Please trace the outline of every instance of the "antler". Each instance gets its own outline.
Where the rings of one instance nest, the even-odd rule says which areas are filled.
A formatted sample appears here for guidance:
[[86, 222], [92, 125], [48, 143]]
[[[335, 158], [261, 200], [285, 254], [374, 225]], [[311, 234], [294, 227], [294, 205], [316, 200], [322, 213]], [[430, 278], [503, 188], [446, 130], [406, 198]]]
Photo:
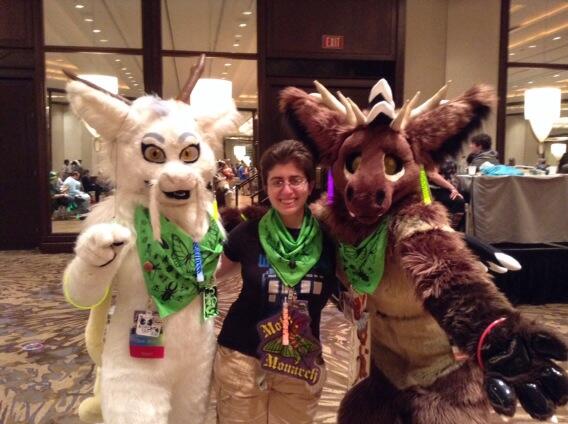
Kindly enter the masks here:
[[398, 131], [403, 130], [407, 123], [410, 117], [410, 113], [420, 94], [419, 90], [411, 100], [406, 102], [390, 125], [393, 130]]
[[353, 125], [365, 124], [365, 116], [358, 106], [349, 98], [346, 98], [342, 93], [338, 91], [339, 100], [322, 84], [316, 80], [314, 82], [318, 93], [311, 93], [315, 97], [319, 99], [332, 110], [339, 112], [346, 120], [348, 124]]
[[199, 59], [198, 64], [191, 67], [190, 75], [180, 94], [177, 96], [176, 100], [185, 102], [189, 104], [190, 95], [196, 84], [203, 72], [205, 64], [205, 54], [201, 54]]
[[86, 85], [97, 90], [102, 92], [127, 104], [127, 105], [131, 105], [132, 103], [130, 100], [120, 95], [111, 92], [91, 82], [86, 80], [71, 72], [64, 69], [62, 71], [69, 79], [81, 82]]
[[411, 111], [410, 116], [411, 119], [421, 114], [431, 110], [437, 107], [444, 98], [447, 92], [448, 86], [452, 81], [450, 79], [445, 85], [434, 94], [431, 98], [427, 100], [419, 106]]

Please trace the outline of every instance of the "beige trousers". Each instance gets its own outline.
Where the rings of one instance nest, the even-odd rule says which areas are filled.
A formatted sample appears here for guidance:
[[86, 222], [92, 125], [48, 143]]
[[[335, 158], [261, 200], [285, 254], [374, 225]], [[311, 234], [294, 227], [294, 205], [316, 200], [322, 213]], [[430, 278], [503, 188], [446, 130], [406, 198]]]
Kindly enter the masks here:
[[219, 345], [214, 364], [214, 379], [217, 398], [217, 415], [219, 424], [235, 424], [239, 423], [262, 424], [308, 424], [313, 422], [317, 406], [326, 377], [326, 373], [324, 365], [319, 381], [313, 386], [299, 379], [266, 371], [261, 368], [259, 360], [228, 348]]

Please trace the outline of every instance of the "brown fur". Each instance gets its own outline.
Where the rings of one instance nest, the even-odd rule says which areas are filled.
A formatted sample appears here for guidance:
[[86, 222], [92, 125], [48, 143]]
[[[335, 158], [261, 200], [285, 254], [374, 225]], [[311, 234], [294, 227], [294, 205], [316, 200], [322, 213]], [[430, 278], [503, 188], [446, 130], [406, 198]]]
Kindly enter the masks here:
[[241, 209], [239, 208], [221, 208], [219, 212], [220, 212], [221, 220], [226, 231], [230, 232], [238, 225], [246, 220], [252, 220], [257, 219], [263, 216], [266, 212], [269, 209], [261, 204], [247, 206]]
[[[446, 155], [458, 151], [462, 142], [489, 113], [496, 97], [490, 87], [479, 85], [453, 100], [411, 120], [404, 131], [396, 132], [382, 122], [350, 128], [337, 112], [332, 112], [313, 97], [296, 88], [288, 88], [283, 91], [280, 104], [301, 139], [317, 151], [323, 164], [330, 167], [334, 178], [334, 201], [330, 206], [324, 197], [312, 209], [341, 243], [356, 245], [375, 230], [384, 219], [389, 219], [389, 247], [383, 283], [368, 297], [371, 319], [382, 331], [373, 331], [371, 344], [379, 354], [373, 356], [375, 367], [370, 377], [356, 386], [346, 395], [339, 412], [339, 423], [414, 423], [419, 424], [486, 423], [489, 404], [482, 385], [483, 375], [474, 360], [480, 335], [496, 318], [507, 317], [506, 322], [494, 330], [487, 339], [482, 352], [484, 360], [491, 362], [494, 371], [506, 370], [510, 382], [534, 382], [541, 367], [552, 365], [547, 358], [563, 359], [567, 355], [564, 343], [546, 330], [524, 320], [495, 287], [474, 256], [468, 251], [461, 236], [449, 228], [446, 211], [440, 204], [424, 205], [420, 197], [419, 174], [420, 164], [428, 169]], [[394, 158], [405, 171], [397, 180], [387, 175], [386, 156]], [[517, 349], [526, 349], [532, 362], [520, 369], [511, 353]], [[471, 357], [461, 365], [451, 357], [450, 342]], [[404, 327], [404, 320], [414, 320], [416, 327]], [[397, 361], [408, 364], [406, 377], [404, 366], [398, 366]], [[546, 418], [552, 412], [545, 412], [537, 417]], [[426, 363], [431, 352], [431, 367]], [[510, 367], [518, 369], [512, 375]]]

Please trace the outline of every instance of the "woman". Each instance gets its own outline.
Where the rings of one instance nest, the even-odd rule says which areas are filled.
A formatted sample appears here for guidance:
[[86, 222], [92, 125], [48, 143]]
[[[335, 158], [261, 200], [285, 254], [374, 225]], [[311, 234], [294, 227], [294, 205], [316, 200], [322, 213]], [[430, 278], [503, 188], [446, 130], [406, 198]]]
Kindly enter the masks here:
[[265, 152], [261, 159], [261, 175], [272, 207], [262, 218], [245, 222], [237, 227], [229, 234], [217, 279], [222, 279], [240, 268], [243, 281], [241, 293], [229, 311], [218, 339], [219, 346], [214, 367], [214, 376], [217, 388], [217, 410], [220, 423], [312, 423], [325, 378], [325, 372], [319, 340], [319, 326], [321, 311], [336, 286], [334, 247], [306, 206], [307, 200], [314, 186], [315, 170], [312, 156], [302, 143], [288, 139], [273, 146]]

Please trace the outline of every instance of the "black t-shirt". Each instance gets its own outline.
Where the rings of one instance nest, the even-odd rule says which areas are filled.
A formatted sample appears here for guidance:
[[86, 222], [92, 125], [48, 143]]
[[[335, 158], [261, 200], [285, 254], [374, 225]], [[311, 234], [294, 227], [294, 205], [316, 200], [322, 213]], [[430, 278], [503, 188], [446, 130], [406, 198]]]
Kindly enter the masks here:
[[[281, 311], [283, 300], [287, 295], [285, 286], [269, 264], [259, 239], [258, 220], [252, 220], [241, 224], [231, 231], [224, 249], [225, 255], [232, 261], [241, 263], [243, 284], [240, 295], [230, 308], [218, 338], [219, 344], [247, 355], [258, 357], [257, 350], [260, 340], [257, 330], [257, 323]], [[310, 315], [312, 333], [319, 341], [319, 328], [321, 312], [330, 296], [337, 288], [337, 280], [335, 276], [335, 248], [329, 236], [324, 232], [322, 253], [319, 261], [294, 288], [298, 300], [308, 300], [308, 310]], [[289, 230], [293, 237], [298, 237], [299, 230]]]

